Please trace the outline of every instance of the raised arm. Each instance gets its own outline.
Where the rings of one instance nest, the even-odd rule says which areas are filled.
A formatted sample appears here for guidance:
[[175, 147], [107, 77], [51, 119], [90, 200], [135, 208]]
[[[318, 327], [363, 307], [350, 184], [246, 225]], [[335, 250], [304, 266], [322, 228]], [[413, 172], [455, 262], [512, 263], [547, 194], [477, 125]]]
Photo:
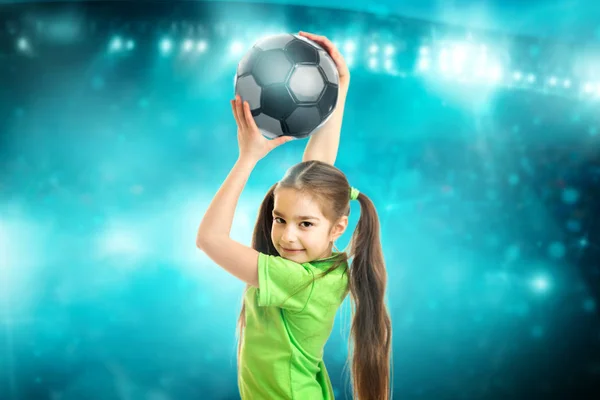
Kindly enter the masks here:
[[299, 34], [317, 43], [327, 51], [335, 63], [339, 74], [339, 88], [338, 97], [335, 110], [328, 121], [316, 132], [311, 135], [305, 149], [303, 156], [302, 161], [317, 160], [325, 162], [333, 165], [337, 157], [345, 104], [350, 81], [350, 76], [348, 68], [344, 59], [341, 54], [331, 41], [325, 37], [304, 32], [301, 31]]

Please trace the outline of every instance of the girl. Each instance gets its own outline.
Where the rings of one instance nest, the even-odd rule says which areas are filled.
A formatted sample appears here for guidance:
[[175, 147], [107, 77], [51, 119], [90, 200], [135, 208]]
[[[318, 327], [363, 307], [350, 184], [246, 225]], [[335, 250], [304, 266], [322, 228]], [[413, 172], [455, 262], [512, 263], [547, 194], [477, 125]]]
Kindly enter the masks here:
[[[302, 32], [300, 34], [320, 44], [331, 56], [337, 66], [340, 77], [340, 89], [335, 113], [321, 129], [309, 139], [302, 162], [290, 168], [281, 180], [270, 188], [261, 204], [250, 247], [232, 240], [230, 234], [235, 209], [240, 195], [255, 164], [276, 147], [294, 138], [284, 137], [269, 140], [262, 136], [252, 117], [248, 104], [237, 96], [231, 103], [238, 130], [239, 158], [209, 206], [199, 228], [196, 243], [213, 261], [235, 276], [247, 283], [239, 320], [238, 385], [242, 399], [290, 399], [307, 400], [334, 399], [333, 389], [323, 361], [323, 349], [332, 329], [336, 312], [349, 292], [354, 305], [351, 330], [354, 347], [352, 363], [352, 383], [355, 398], [361, 400], [384, 400], [389, 399], [391, 334], [391, 321], [384, 299], [386, 291], [387, 277], [379, 234], [379, 221], [374, 205], [368, 197], [350, 186], [344, 174], [333, 165], [337, 153], [344, 103], [349, 83], [349, 73], [341, 54], [327, 38]], [[335, 242], [347, 228], [351, 200], [359, 200], [361, 215], [350, 243], [350, 254], [332, 251]], [[348, 261], [353, 256], [350, 268]]]

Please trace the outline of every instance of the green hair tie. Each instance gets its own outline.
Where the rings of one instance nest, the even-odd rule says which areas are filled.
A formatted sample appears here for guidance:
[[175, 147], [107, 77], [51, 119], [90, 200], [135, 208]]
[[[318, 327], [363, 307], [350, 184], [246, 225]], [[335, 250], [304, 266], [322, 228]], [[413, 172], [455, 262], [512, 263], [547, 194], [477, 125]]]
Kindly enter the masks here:
[[360, 192], [355, 188], [353, 187], [351, 187], [350, 194], [350, 200], [355, 200], [357, 199]]

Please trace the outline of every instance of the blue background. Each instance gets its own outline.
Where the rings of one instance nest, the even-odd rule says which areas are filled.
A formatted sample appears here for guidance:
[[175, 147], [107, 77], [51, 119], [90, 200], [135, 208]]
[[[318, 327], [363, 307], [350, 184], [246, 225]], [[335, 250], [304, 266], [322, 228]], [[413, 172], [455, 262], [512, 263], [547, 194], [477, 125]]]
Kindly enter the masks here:
[[[244, 284], [214, 264], [195, 245], [196, 230], [207, 207], [237, 157], [236, 127], [229, 104], [237, 62], [258, 38], [269, 33], [307, 31], [329, 36], [350, 63], [351, 79], [337, 164], [352, 184], [374, 201], [381, 221], [382, 241], [388, 272], [388, 301], [393, 323], [394, 397], [406, 399], [471, 399], [596, 398], [600, 395], [599, 264], [600, 139], [599, 6], [578, 1], [494, 2], [348, 2], [340, 10], [335, 2], [311, 1], [303, 5], [181, 2], [106, 2], [3, 4], [0, 8], [0, 399], [237, 399], [235, 328]], [[268, 188], [302, 157], [306, 139], [280, 146], [257, 165], [240, 200], [231, 236], [249, 245], [258, 207]], [[337, 399], [351, 398], [346, 365], [351, 306], [344, 302], [324, 354]], [[459, 74], [452, 53], [449, 72], [441, 54], [454, 43], [470, 45]], [[350, 229], [340, 240], [345, 247], [361, 211], [353, 202]], [[185, 40], [192, 38], [195, 47], [204, 39], [203, 51], [184, 52]], [[492, 61], [478, 69], [483, 43]]]

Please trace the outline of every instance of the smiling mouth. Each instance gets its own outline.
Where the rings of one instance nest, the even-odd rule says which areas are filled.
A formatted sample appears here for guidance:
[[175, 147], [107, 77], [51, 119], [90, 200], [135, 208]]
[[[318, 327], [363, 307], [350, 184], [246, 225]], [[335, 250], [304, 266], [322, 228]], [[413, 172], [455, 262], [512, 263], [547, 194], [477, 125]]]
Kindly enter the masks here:
[[287, 252], [299, 252], [304, 250], [302, 249], [295, 250], [293, 249], [287, 249], [283, 248], [281, 249]]

